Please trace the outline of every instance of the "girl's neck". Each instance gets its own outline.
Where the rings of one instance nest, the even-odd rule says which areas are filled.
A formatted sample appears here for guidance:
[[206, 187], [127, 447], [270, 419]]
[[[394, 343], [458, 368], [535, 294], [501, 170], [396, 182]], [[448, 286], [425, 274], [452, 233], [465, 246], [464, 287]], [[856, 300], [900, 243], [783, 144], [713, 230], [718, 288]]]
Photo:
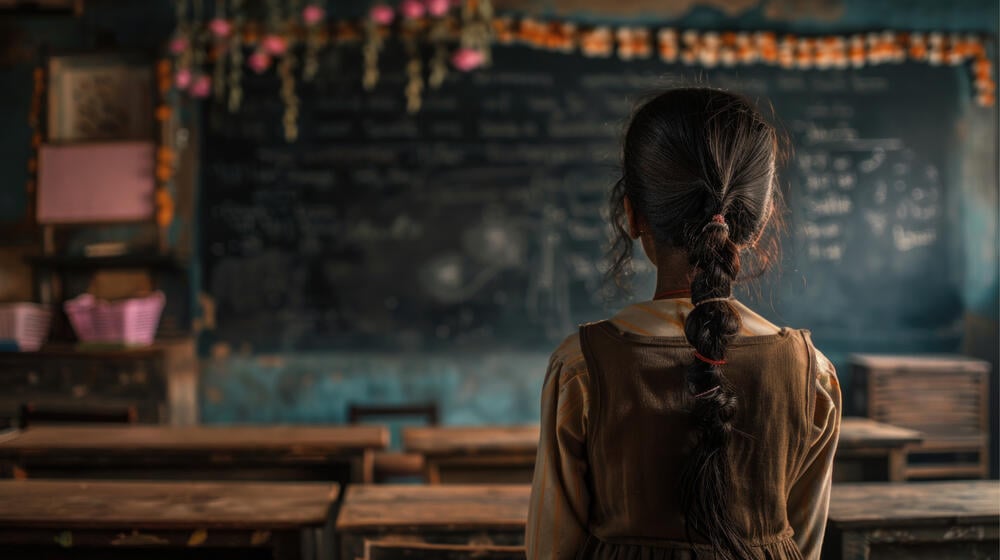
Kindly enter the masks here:
[[654, 262], [657, 269], [657, 279], [653, 298], [664, 298], [690, 297], [689, 293], [681, 294], [681, 290], [690, 290], [691, 274], [691, 268], [686, 255], [681, 251], [659, 251]]

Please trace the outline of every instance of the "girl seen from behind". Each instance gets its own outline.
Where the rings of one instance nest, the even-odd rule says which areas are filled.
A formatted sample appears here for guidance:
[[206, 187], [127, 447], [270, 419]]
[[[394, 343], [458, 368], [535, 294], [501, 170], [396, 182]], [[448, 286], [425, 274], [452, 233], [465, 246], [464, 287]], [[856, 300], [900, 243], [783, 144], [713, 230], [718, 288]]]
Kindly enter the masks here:
[[552, 355], [542, 394], [541, 434], [526, 535], [529, 558], [660, 559], [819, 559], [828, 506], [832, 466], [840, 425], [840, 388], [832, 365], [813, 347], [808, 331], [777, 327], [731, 297], [743, 261], [767, 261], [764, 246], [778, 206], [776, 131], [746, 98], [707, 88], [672, 89], [643, 104], [634, 115], [624, 138], [622, 175], [611, 195], [611, 213], [617, 236], [611, 273], [627, 271], [635, 238], [658, 272], [654, 299], [629, 306], [610, 319], [582, 326], [579, 333], [566, 339]]

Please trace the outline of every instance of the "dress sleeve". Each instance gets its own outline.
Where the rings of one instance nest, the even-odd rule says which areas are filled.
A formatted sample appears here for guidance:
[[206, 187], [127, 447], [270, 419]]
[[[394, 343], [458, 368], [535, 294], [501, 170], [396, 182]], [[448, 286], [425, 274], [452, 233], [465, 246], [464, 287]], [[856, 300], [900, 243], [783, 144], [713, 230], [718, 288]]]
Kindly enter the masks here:
[[587, 471], [586, 446], [586, 434], [589, 405], [587, 368], [577, 341], [570, 338], [564, 345], [575, 345], [577, 351], [568, 353], [557, 351], [550, 362], [542, 392], [540, 438], [536, 461], [525, 537], [528, 559], [574, 559], [586, 540], [590, 497], [585, 480]]
[[811, 442], [792, 485], [787, 506], [789, 521], [795, 533], [794, 538], [805, 560], [819, 560], [828, 514], [834, 457], [839, 437], [841, 416], [841, 392], [834, 366], [819, 352], [815, 350], [818, 373], [815, 383], [816, 399], [813, 421]]

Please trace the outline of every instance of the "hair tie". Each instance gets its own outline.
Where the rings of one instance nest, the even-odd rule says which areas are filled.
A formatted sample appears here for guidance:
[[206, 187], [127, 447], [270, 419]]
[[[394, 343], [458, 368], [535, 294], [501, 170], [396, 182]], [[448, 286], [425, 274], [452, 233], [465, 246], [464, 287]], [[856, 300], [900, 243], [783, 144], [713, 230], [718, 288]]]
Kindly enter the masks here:
[[722, 388], [718, 385], [701, 393], [693, 395], [693, 398], [698, 399], [706, 397], [711, 395], [717, 392]]
[[716, 366], [723, 365], [727, 363], [725, 359], [718, 360], [714, 360], [706, 357], [701, 354], [697, 351], [694, 352], [694, 357], [699, 360], [707, 364]]
[[729, 295], [731, 296], [719, 297], [708, 298], [692, 303], [696, 307], [706, 303], [726, 301], [731, 301], [733, 296]]
[[728, 230], [729, 228], [724, 216], [721, 214], [715, 214], [707, 224], [703, 227], [702, 231], [711, 227], [720, 227], [724, 228]]

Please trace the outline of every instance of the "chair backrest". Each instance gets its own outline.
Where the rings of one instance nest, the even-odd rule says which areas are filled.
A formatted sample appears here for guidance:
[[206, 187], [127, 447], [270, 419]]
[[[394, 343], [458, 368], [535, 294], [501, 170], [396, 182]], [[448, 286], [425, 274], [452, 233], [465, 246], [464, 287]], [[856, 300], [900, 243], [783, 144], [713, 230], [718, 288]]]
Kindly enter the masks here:
[[388, 418], [414, 418], [423, 419], [429, 425], [437, 425], [439, 421], [439, 411], [436, 403], [413, 403], [394, 405], [364, 405], [351, 403], [349, 407], [348, 417], [351, 424], [355, 424], [368, 419], [377, 418], [381, 419]]
[[24, 429], [34, 425], [56, 424], [93, 423], [136, 423], [138, 418], [138, 411], [134, 405], [89, 407], [80, 405], [66, 406], [38, 405], [33, 403], [25, 403], [20, 406], [19, 423], [20, 428]]
[[365, 560], [525, 560], [527, 555], [523, 546], [461, 545], [388, 542], [367, 541], [365, 545]]
[[382, 404], [372, 405], [351, 403], [348, 409], [348, 419], [351, 424], [363, 423], [369, 421], [378, 421], [388, 424], [391, 436], [391, 449], [397, 450], [401, 448], [401, 428], [414, 423], [431, 426], [436, 426], [439, 422], [439, 411], [436, 403], [426, 403]]

